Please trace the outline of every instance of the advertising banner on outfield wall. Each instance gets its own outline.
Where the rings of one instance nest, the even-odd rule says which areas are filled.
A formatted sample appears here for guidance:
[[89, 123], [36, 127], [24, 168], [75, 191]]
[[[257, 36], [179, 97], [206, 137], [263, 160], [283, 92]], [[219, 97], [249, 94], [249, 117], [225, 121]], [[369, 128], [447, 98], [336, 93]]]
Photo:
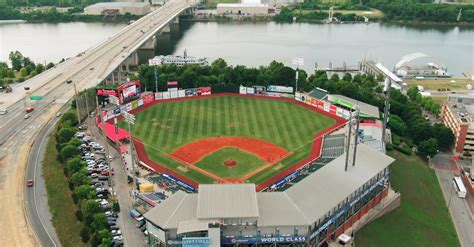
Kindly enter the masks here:
[[138, 100], [133, 101], [131, 102], [132, 106], [132, 110], [138, 108], [139, 104], [138, 106]]
[[170, 99], [170, 92], [163, 92], [163, 99]]
[[171, 99], [178, 98], [178, 92], [176, 91], [170, 91], [169, 94], [170, 92], [170, 97]]
[[239, 88], [239, 93], [242, 94], [246, 94], [247, 90], [247, 87], [241, 86]]
[[197, 89], [197, 95], [210, 95], [212, 90], [211, 87], [201, 87]]
[[259, 95], [264, 95], [266, 92], [266, 87], [264, 86], [254, 86], [255, 90], [255, 93]]
[[143, 99], [139, 99], [138, 102], [138, 107], [142, 106], [143, 104]]
[[178, 90], [178, 98], [182, 98], [186, 96], [185, 91], [186, 90]]
[[188, 88], [190, 89], [185, 89], [185, 95], [186, 97], [197, 96], [197, 89], [195, 88]]
[[252, 87], [247, 87], [246, 90], [246, 94], [250, 94], [251, 95], [255, 94], [255, 89]]
[[157, 93], [155, 93], [155, 100], [162, 100], [163, 98], [163, 96], [161, 92]]
[[126, 105], [121, 105], [120, 108], [120, 110], [122, 113], [127, 112], [127, 108]]
[[329, 112], [330, 111], [330, 107], [332, 105], [328, 102], [324, 102], [324, 111]]
[[293, 87], [280, 86], [274, 85], [268, 85], [267, 87], [267, 91], [273, 92], [288, 93], [293, 93]]
[[127, 103], [126, 106], [126, 108], [127, 112], [131, 111], [133, 108], [131, 103]]
[[155, 98], [154, 96], [156, 95], [152, 93], [150, 94], [145, 95], [142, 97], [143, 103], [143, 105], [146, 105], [153, 102]]

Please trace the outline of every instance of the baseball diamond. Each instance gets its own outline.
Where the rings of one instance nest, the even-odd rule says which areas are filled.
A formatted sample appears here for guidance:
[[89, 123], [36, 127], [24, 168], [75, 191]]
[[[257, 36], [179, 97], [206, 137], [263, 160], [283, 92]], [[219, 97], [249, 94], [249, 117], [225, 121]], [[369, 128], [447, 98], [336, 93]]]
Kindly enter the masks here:
[[[160, 166], [159, 172], [168, 171], [186, 178], [186, 182], [194, 185], [204, 183], [236, 183], [249, 182], [259, 184], [283, 172], [309, 156], [313, 148], [313, 143], [320, 132], [336, 125], [336, 120], [315, 110], [295, 104], [290, 100], [265, 97], [252, 97], [229, 94], [158, 101], [153, 104], [132, 112], [137, 117], [132, 130], [138, 153], [141, 160], [151, 161], [153, 165]], [[237, 161], [237, 165], [233, 167], [225, 166], [224, 162], [231, 159]], [[120, 122], [120, 127], [125, 127], [125, 123]]]

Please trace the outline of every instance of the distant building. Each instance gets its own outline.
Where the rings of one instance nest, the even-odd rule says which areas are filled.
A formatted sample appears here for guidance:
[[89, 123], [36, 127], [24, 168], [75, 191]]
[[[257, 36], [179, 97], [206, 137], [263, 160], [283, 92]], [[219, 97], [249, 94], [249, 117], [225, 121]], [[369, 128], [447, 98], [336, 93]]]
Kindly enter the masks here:
[[267, 4], [263, 4], [258, 0], [247, 0], [240, 3], [221, 3], [217, 4], [217, 14], [220, 15], [267, 15], [275, 13], [275, 8], [271, 7]]
[[456, 153], [462, 154], [466, 152], [473, 154], [474, 150], [474, 118], [473, 120], [474, 112], [474, 95], [453, 95], [448, 97], [448, 99], [443, 105], [441, 111], [441, 119], [445, 126], [451, 129], [455, 137], [455, 144], [454, 149]]
[[89, 15], [123, 15], [129, 13], [135, 15], [140, 15], [138, 16], [144, 15], [150, 12], [150, 4], [147, 2], [100, 2], [102, 3], [97, 3], [84, 8], [84, 14]]

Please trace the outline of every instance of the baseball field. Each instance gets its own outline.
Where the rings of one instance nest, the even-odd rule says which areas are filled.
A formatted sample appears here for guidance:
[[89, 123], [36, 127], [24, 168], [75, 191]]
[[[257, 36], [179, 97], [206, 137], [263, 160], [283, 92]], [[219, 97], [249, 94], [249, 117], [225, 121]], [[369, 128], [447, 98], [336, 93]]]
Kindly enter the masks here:
[[[308, 156], [312, 147], [313, 139], [317, 133], [335, 124], [336, 120], [314, 111], [287, 101], [276, 100], [267, 98], [259, 98], [232, 96], [227, 95], [215, 97], [197, 98], [159, 103], [135, 114], [136, 120], [132, 128], [132, 135], [140, 141], [144, 148], [149, 159], [155, 163], [167, 168], [198, 183], [217, 183], [252, 182], [258, 184], [294, 165]], [[120, 122], [120, 127], [125, 128], [125, 123]]]

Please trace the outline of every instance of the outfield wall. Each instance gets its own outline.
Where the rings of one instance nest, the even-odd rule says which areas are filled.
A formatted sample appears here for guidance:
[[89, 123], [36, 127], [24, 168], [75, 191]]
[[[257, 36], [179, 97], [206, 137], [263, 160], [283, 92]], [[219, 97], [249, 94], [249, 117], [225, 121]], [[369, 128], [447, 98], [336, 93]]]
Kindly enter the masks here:
[[[326, 108], [320, 108], [306, 102], [299, 101], [292, 98], [267, 96], [248, 94], [238, 94], [226, 93], [212, 94], [206, 89], [199, 92], [200, 94], [187, 94], [189, 96], [177, 97], [183, 93], [176, 93], [176, 97], [171, 98], [171, 92], [164, 92], [152, 94], [145, 99], [140, 99], [120, 107], [122, 112], [125, 110], [132, 114], [135, 114], [150, 108], [158, 104], [163, 103], [179, 101], [191, 99], [216, 97], [221, 96], [229, 96], [253, 98], [278, 100], [281, 101], [287, 101], [336, 120], [336, 123], [324, 130], [319, 132], [314, 136], [312, 148], [309, 156], [278, 174], [257, 185], [256, 187], [257, 191], [261, 191], [280, 181], [292, 176], [301, 168], [309, 164], [317, 159], [321, 156], [323, 141], [325, 135], [329, 134], [345, 125], [348, 120], [336, 115], [336, 111], [326, 111]], [[149, 158], [144, 145], [139, 139], [133, 137], [134, 146], [139, 159], [157, 172], [169, 174], [197, 189], [198, 183], [164, 166], [153, 161]], [[117, 112], [109, 111], [106, 115], [108, 121], [112, 121]], [[120, 115], [117, 120], [124, 118]]]

